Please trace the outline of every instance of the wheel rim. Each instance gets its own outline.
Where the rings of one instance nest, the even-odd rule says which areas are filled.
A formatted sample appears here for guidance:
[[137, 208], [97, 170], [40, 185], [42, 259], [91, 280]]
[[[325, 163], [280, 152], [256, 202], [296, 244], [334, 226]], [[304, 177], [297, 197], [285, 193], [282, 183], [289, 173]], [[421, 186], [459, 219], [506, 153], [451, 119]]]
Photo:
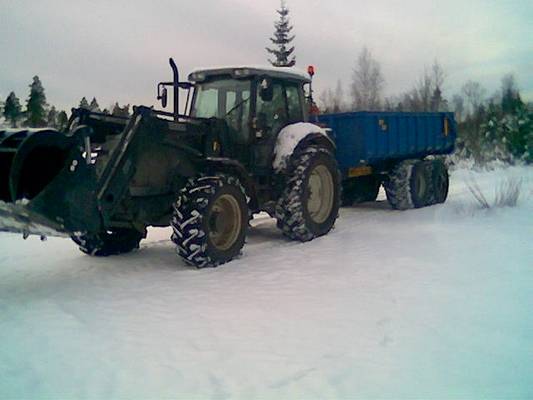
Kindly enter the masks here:
[[218, 250], [225, 251], [232, 247], [237, 240], [241, 229], [242, 221], [242, 216], [238, 201], [232, 196], [228, 194], [224, 194], [217, 198], [213, 205], [208, 219], [209, 229], [209, 237], [211, 242]]
[[309, 177], [308, 186], [309, 195], [307, 203], [307, 209], [312, 220], [316, 223], [324, 223], [330, 215], [333, 206], [334, 190], [333, 178], [328, 168], [323, 165], [319, 165], [314, 168]]

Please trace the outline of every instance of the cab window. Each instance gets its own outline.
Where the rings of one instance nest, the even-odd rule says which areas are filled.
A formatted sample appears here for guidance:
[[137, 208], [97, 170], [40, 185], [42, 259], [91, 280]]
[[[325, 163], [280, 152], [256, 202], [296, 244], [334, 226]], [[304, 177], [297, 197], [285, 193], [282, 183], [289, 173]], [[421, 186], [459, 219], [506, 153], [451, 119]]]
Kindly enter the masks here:
[[300, 93], [298, 86], [289, 84], [285, 87], [287, 100], [288, 118], [288, 123], [293, 123], [303, 121], [303, 117], [301, 100]]
[[264, 121], [267, 121], [269, 133], [277, 133], [282, 127], [286, 125], [288, 120], [287, 113], [284, 91], [282, 84], [274, 82], [273, 84], [273, 95], [271, 101], [265, 101], [259, 96], [257, 96], [256, 111], [257, 115], [263, 114]]
[[245, 142], [248, 138], [249, 123], [248, 123], [250, 106], [251, 86], [252, 82], [232, 79], [219, 79], [197, 85], [193, 105], [191, 111], [191, 117], [210, 118], [214, 117], [224, 119], [234, 134], [236, 140]]

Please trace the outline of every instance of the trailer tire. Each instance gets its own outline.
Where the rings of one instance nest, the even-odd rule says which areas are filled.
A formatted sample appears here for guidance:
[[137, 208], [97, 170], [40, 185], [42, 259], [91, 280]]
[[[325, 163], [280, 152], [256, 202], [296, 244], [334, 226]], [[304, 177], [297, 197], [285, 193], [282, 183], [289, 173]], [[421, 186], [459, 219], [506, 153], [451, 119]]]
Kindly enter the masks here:
[[449, 176], [448, 171], [446, 166], [442, 160], [437, 159], [432, 161], [431, 168], [431, 184], [432, 188], [431, 193], [431, 199], [430, 204], [437, 204], [444, 203], [447, 198], [449, 187]]
[[78, 235], [72, 236], [72, 240], [79, 246], [80, 251], [91, 256], [103, 257], [127, 253], [139, 248], [139, 244], [142, 239], [146, 237], [146, 232], [140, 232], [134, 229], [120, 228], [116, 228], [97, 234]]
[[277, 225], [288, 238], [304, 242], [326, 234], [331, 230], [337, 218], [340, 205], [340, 175], [335, 158], [332, 153], [321, 147], [309, 146], [291, 157], [291, 164], [287, 173], [285, 188], [276, 205], [275, 214], [277, 221]]
[[432, 161], [418, 161], [413, 166], [410, 178], [410, 190], [411, 198], [414, 208], [419, 208], [431, 205], [433, 188], [432, 181]]
[[409, 160], [405, 160], [396, 165], [390, 173], [384, 184], [388, 202], [394, 209], [403, 210], [415, 208], [420, 208], [431, 204], [433, 187], [431, 173], [431, 161]]
[[397, 164], [388, 175], [387, 179], [384, 182], [384, 186], [386, 193], [387, 199], [392, 208], [400, 210], [404, 210], [413, 208], [410, 191], [410, 182], [411, 174], [414, 164], [418, 161], [414, 160], [406, 160]]
[[174, 210], [171, 224], [173, 231], [172, 240], [176, 245], [178, 254], [188, 264], [198, 268], [209, 267], [215, 267], [231, 260], [240, 253], [245, 241], [249, 218], [249, 210], [247, 196], [244, 188], [236, 177], [225, 175], [205, 176], [197, 178], [191, 178], [179, 194], [174, 206]]

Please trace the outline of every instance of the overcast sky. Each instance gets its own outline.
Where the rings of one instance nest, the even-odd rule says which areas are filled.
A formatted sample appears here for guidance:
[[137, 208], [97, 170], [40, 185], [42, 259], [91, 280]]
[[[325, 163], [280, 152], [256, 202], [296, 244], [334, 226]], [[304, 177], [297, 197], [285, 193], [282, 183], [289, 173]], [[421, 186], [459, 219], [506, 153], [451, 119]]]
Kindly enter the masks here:
[[[16, 0], [0, 0], [0, 94], [3, 100], [12, 89], [25, 102], [32, 76], [39, 75], [45, 87], [48, 102], [66, 109], [78, 104], [81, 97], [97, 98], [101, 106], [107, 107], [113, 102], [150, 105], [155, 103], [155, 83], [171, 77], [167, 62], [169, 55], [175, 58], [183, 77], [195, 66], [266, 63], [268, 38], [272, 33], [279, 0], [197, 0], [193, 1], [165, 0], [158, 1]], [[381, 64], [386, 81], [386, 95], [397, 94], [410, 88], [423, 71], [437, 58], [448, 75], [443, 93], [449, 98], [469, 79], [480, 81], [490, 94], [496, 91], [504, 74], [514, 72], [524, 97], [533, 101], [533, 2], [529, 0], [500, 1], [462, 0], [435, 1], [425, 0], [359, 0], [288, 0], [291, 21], [294, 27], [297, 67], [304, 69], [309, 63], [316, 66], [315, 88], [335, 87], [337, 79], [348, 85], [357, 53], [366, 45]]]

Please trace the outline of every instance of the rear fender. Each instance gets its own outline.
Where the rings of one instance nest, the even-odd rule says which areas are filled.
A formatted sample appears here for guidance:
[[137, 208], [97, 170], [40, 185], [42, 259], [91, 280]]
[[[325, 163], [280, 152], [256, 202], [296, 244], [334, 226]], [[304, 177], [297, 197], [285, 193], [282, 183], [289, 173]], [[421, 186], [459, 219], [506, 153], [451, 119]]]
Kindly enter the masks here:
[[285, 127], [279, 132], [274, 150], [273, 168], [275, 172], [282, 173], [287, 169], [291, 156], [300, 150], [311, 145], [319, 146], [325, 148], [334, 153], [336, 148], [335, 143], [328, 135], [325, 129], [314, 124], [301, 122], [301, 123], [292, 124]]

